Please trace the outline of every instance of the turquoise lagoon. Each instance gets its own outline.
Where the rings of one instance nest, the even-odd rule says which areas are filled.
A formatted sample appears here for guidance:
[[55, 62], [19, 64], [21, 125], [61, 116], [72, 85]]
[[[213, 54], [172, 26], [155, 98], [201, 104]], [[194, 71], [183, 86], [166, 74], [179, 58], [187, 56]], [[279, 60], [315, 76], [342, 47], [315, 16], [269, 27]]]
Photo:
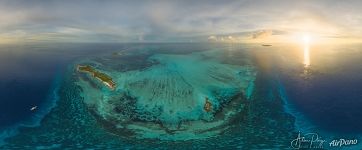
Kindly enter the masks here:
[[[98, 70], [110, 76], [116, 84], [116, 88], [112, 90], [103, 85], [99, 85], [100, 82], [93, 82], [94, 79], [88, 77], [80, 78], [77, 83], [83, 90], [82, 94], [84, 98], [84, 102], [102, 119], [109, 122], [115, 126], [112, 130], [117, 130], [117, 132], [134, 132], [134, 138], [154, 138], [164, 140], [180, 140], [206, 138], [210, 136], [215, 136], [226, 128], [225, 124], [233, 117], [242, 110], [245, 104], [240, 100], [234, 100], [234, 96], [239, 96], [246, 100], [251, 96], [256, 73], [256, 69], [249, 61], [245, 60], [245, 64], [239, 65], [238, 64], [224, 63], [218, 57], [223, 52], [218, 49], [184, 54], [153, 53], [152, 50], [135, 50], [123, 51], [97, 59], [80, 62], [78, 63], [92, 65]], [[141, 60], [137, 60], [151, 65], [135, 67], [132, 62], [133, 68], [124, 70], [123, 68], [130, 68], [129, 64], [116, 60], [131, 60], [138, 55], [147, 55]], [[206, 103], [211, 103], [211, 110], [205, 110]], [[235, 106], [228, 106], [231, 102]]]

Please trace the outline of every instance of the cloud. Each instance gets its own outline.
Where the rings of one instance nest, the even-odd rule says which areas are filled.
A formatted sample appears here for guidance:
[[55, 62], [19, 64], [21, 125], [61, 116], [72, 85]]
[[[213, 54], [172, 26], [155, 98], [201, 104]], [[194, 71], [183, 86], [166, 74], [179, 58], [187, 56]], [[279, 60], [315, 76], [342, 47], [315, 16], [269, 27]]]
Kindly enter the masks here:
[[[158, 42], [181, 41], [193, 38], [207, 40], [213, 34], [217, 40], [232, 40], [227, 36], [231, 36], [233, 40], [241, 40], [244, 35], [236, 35], [240, 33], [245, 33], [268, 29], [278, 30], [286, 32], [308, 30], [312, 32], [319, 32], [333, 36], [360, 36], [362, 31], [361, 5], [362, 1], [358, 0], [322, 0], [318, 1], [310, 0], [300, 1], [278, 0], [273, 1], [267, 0], [254, 1], [250, 0], [233, 1], [205, 0], [194, 1], [188, 0], [183, 1], [149, 0], [134, 1], [130, 0], [113, 0], [103, 1], [99, 0], [57, 1], [24, 0], [20, 1], [5, 0], [0, 2], [0, 35], [8, 35], [16, 31], [21, 31], [25, 34], [19, 35], [24, 39], [52, 40], [73, 41], [97, 41], [101, 42], [114, 41], [130, 42], [139, 41], [146, 42], [150, 41]], [[259, 33], [253, 33], [253, 37], [258, 38], [270, 36], [270, 30]]]
[[218, 38], [216, 36], [212, 35], [213, 36], [210, 36], [206, 39], [210, 42], [217, 42], [218, 40]]
[[270, 37], [273, 33], [273, 31], [271, 30], [260, 30], [262, 31], [255, 32], [252, 36], [253, 39], [257, 39]]

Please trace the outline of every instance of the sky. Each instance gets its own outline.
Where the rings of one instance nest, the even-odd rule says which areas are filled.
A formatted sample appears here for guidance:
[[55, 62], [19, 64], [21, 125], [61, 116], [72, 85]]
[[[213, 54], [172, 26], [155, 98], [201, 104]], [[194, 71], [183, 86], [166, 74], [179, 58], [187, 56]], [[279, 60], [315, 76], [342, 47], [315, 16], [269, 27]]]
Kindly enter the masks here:
[[0, 0], [0, 43], [13, 42], [186, 42], [209, 41], [230, 42], [271, 41], [286, 41], [292, 37], [302, 34], [309, 34], [317, 37], [339, 39], [361, 39], [362, 31], [362, 0], [240, 0], [236, 1], [226, 0], [198, 0], [194, 1], [188, 0], [179, 1], [163, 0], [89, 0], [48, 0], [44, 1], [38, 0]]

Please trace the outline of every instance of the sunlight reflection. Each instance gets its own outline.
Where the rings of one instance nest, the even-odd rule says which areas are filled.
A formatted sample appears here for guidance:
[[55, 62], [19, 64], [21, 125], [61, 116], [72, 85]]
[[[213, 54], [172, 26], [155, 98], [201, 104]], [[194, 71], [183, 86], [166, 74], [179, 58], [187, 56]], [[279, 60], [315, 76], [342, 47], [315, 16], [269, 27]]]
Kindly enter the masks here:
[[309, 37], [310, 36], [306, 35], [304, 37], [304, 56], [303, 63], [305, 67], [309, 67], [310, 65], [310, 57], [309, 50], [310, 52], [309, 43]]

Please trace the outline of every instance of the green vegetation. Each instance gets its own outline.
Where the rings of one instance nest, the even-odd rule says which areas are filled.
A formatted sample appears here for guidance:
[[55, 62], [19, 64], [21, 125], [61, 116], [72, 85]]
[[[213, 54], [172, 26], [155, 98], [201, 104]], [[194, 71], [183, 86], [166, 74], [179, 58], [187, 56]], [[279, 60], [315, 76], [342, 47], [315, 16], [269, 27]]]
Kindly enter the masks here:
[[110, 76], [107, 76], [109, 75], [103, 73], [96, 70], [92, 67], [88, 65], [82, 66], [83, 65], [78, 65], [78, 71], [90, 73], [92, 76], [98, 79], [108, 86], [109, 88], [113, 89], [115, 88], [115, 84]]

